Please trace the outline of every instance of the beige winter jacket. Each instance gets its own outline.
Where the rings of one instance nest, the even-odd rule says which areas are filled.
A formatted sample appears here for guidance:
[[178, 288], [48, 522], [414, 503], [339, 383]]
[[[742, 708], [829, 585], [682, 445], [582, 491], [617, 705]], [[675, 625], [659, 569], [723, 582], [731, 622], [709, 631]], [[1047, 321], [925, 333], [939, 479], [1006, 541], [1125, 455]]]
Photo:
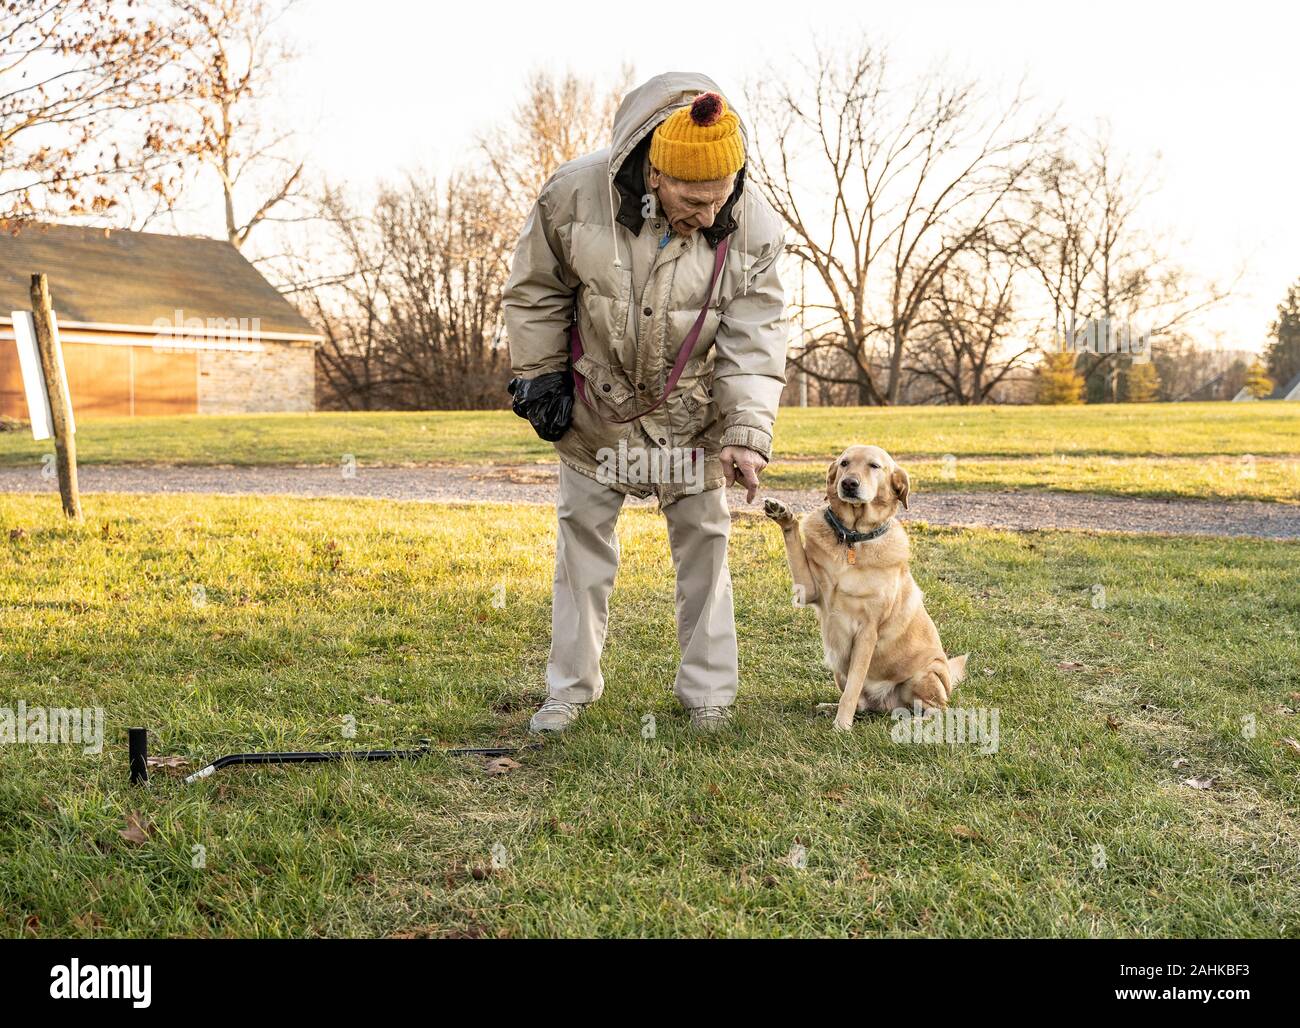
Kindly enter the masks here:
[[[729, 235], [730, 249], [693, 357], [664, 406], [628, 425], [608, 424], [576, 399], [573, 425], [555, 447], [562, 462], [594, 478], [602, 449], [649, 445], [705, 451], [704, 488], [716, 488], [724, 483], [717, 452], [725, 445], [742, 445], [770, 457], [773, 425], [784, 380], [786, 345], [783, 290], [775, 266], [783, 246], [780, 222], [768, 203], [738, 175], [735, 190], [712, 227], [685, 238], [676, 235], [660, 250], [668, 225], [656, 209], [643, 172], [650, 134], [670, 113], [718, 86], [702, 74], [670, 73], [653, 78], [627, 95], [615, 116], [611, 148], [564, 164], [546, 184], [526, 223], [515, 254], [504, 303], [513, 373], [526, 379], [569, 366], [569, 327], [576, 314], [585, 352], [575, 369], [585, 377], [587, 397], [609, 417], [627, 417], [651, 405], [662, 393], [679, 348], [704, 303], [719, 242]], [[663, 504], [673, 501], [682, 488], [615, 485], [633, 495], [658, 494]]]

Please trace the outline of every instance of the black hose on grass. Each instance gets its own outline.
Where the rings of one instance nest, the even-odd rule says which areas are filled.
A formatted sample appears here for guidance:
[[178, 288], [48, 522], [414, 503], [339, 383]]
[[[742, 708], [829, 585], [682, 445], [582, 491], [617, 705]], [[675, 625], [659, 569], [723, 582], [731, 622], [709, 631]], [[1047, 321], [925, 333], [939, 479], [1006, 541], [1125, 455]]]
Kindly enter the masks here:
[[[443, 750], [432, 749], [430, 740], [423, 739], [420, 746], [410, 749], [392, 750], [273, 752], [236, 753], [220, 757], [184, 779], [187, 785], [213, 774], [222, 767], [240, 764], [284, 764], [334, 762], [350, 760], [361, 761], [379, 761], [401, 759], [418, 759], [435, 752], [450, 756], [480, 756], [489, 757], [510, 755], [529, 749], [539, 748], [539, 743], [521, 747], [456, 748]], [[130, 762], [130, 780], [132, 784], [147, 784], [147, 729], [131, 727], [128, 731]]]

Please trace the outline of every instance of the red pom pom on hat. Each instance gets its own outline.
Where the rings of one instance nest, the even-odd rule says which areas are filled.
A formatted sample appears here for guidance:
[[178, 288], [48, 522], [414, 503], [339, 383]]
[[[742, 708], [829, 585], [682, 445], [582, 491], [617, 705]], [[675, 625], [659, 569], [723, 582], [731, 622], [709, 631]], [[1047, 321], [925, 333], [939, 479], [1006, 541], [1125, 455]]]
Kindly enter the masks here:
[[721, 96], [714, 92], [707, 92], [699, 95], [693, 102], [690, 109], [690, 117], [695, 124], [702, 127], [712, 126], [721, 118], [725, 108], [724, 102]]

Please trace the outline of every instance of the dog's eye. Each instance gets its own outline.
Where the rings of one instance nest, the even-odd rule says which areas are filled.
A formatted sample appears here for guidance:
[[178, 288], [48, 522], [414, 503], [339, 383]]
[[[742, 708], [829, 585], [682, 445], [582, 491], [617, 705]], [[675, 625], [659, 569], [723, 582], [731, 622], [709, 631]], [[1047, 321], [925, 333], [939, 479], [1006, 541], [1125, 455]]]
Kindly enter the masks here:
[[842, 459], [840, 462], [840, 466], [843, 467], [847, 467], [849, 463], [847, 459]]
[[873, 469], [881, 469], [881, 465], [874, 462], [869, 465]]

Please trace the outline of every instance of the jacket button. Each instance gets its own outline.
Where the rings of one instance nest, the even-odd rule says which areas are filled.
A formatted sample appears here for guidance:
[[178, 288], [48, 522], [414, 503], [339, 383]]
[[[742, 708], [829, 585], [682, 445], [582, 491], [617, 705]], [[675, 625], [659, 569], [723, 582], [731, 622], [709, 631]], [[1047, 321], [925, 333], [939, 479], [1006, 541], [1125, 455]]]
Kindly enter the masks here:
[[644, 383], [638, 383], [636, 388], [640, 391], [644, 391], [646, 387], [645, 387]]
[[652, 316], [653, 312], [652, 307], [645, 307], [642, 312], [644, 316], [648, 317]]
[[605, 392], [610, 392], [611, 388], [610, 384], [603, 384], [601, 388]]
[[661, 438], [658, 439], [659, 446], [660, 445], [666, 445], [667, 441], [666, 438]]

